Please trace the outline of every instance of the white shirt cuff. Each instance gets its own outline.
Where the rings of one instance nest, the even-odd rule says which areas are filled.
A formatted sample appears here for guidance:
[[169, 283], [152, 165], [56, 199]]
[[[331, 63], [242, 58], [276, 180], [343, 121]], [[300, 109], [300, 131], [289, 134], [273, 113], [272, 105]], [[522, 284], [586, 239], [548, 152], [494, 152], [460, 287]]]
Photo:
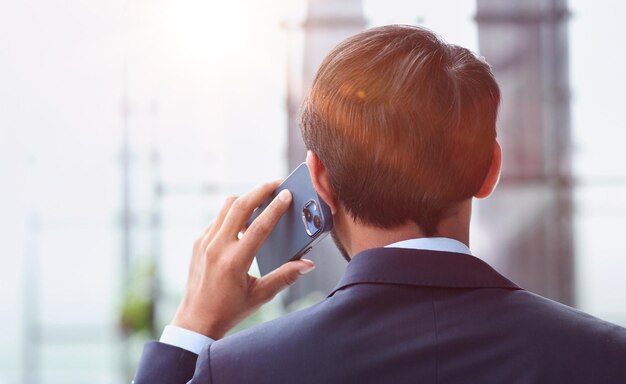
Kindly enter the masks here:
[[214, 341], [214, 340], [206, 336], [186, 329], [171, 325], [167, 325], [164, 330], [160, 338], [160, 342], [184, 349], [195, 354], [199, 354], [203, 347]]

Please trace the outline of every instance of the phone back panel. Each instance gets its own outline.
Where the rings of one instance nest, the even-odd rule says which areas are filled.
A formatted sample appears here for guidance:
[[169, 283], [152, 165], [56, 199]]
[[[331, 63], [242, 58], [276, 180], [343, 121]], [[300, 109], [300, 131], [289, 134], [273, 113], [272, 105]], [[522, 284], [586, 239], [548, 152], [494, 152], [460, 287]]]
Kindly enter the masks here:
[[[324, 201], [320, 199], [312, 184], [308, 168], [304, 162], [296, 168], [258, 209], [254, 211], [248, 223], [249, 225], [261, 213], [278, 193], [284, 189], [290, 190], [292, 195], [292, 202], [287, 212], [283, 215], [274, 229], [257, 253], [256, 258], [261, 275], [265, 275], [288, 261], [301, 258], [313, 246], [329, 233], [332, 228], [332, 217], [329, 208]], [[322, 217], [322, 224], [321, 229], [314, 237], [310, 237], [305, 228], [302, 217], [302, 209], [310, 200], [314, 200], [318, 207]]]

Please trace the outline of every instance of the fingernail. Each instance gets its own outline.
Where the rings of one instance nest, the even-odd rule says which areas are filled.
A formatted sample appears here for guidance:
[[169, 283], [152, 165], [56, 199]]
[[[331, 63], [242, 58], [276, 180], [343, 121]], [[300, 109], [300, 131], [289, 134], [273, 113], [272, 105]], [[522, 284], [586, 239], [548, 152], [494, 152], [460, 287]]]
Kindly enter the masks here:
[[285, 189], [279, 192], [281, 193], [278, 194], [278, 198], [283, 201], [287, 202], [290, 201], [291, 198], [291, 194], [289, 190]]
[[306, 265], [302, 266], [299, 270], [299, 273], [302, 275], [306, 274], [310, 272], [316, 268], [315, 264], [311, 261], [307, 259], [301, 259], [306, 262]]

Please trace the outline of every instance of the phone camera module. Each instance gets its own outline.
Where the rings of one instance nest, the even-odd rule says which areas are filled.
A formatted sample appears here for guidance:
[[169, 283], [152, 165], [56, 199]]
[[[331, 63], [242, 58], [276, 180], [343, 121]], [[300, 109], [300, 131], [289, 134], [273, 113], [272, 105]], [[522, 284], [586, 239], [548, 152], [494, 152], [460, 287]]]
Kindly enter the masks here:
[[321, 213], [319, 208], [317, 204], [314, 200], [309, 200], [304, 206], [302, 210], [302, 218], [307, 234], [311, 237], [315, 237], [321, 230], [323, 226], [323, 221]]

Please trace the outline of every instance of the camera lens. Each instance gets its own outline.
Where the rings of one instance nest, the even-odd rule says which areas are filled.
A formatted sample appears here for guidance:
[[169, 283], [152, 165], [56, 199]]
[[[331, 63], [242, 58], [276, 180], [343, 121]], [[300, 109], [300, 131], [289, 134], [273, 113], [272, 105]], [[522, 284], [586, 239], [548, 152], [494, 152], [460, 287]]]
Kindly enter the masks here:
[[304, 225], [306, 233], [311, 237], [314, 237], [321, 233], [324, 224], [319, 206], [312, 198], [311, 200], [307, 201], [302, 208], [302, 221]]
[[310, 222], [312, 218], [312, 214], [309, 208], [307, 207], [306, 206], [303, 210], [305, 220], [308, 222]]

